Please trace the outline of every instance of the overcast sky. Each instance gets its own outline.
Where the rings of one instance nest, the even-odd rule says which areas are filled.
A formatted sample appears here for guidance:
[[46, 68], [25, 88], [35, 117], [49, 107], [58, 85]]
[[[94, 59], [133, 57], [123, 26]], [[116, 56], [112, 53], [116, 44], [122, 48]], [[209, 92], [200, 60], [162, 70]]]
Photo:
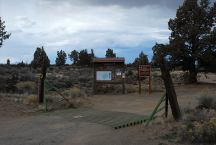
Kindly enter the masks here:
[[100, 57], [104, 57], [107, 48], [113, 48], [118, 57], [125, 57], [127, 62], [132, 62], [134, 59], [143, 50], [150, 58], [152, 54], [151, 48], [156, 42], [163, 43], [168, 42], [169, 32], [167, 23], [169, 19], [175, 17], [176, 10], [183, 2], [183, 0], [0, 0], [0, 16], [6, 23], [6, 29], [12, 34], [10, 39], [5, 41], [4, 45], [0, 49], [0, 63], [5, 63], [8, 58], [14, 63], [22, 61], [29, 63], [32, 59], [36, 47], [44, 46], [45, 49], [52, 63], [54, 64], [57, 50], [63, 50], [68, 53], [74, 49], [78, 50], [87, 48], [88, 49], [94, 48], [96, 56]]

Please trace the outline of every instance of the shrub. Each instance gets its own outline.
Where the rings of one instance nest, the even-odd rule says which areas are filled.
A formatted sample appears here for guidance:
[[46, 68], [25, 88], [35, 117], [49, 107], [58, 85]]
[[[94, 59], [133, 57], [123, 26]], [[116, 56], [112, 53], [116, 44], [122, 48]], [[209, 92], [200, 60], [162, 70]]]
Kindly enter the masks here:
[[35, 81], [37, 79], [34, 73], [33, 73], [26, 69], [27, 70], [22, 72], [22, 70], [19, 74], [19, 81]]
[[128, 70], [126, 73], [127, 78], [129, 76], [133, 76], [133, 71], [132, 70]]
[[18, 82], [17, 72], [14, 72], [14, 74], [13, 72], [9, 78], [7, 78], [6, 83], [6, 87], [5, 85], [6, 92], [14, 93], [16, 90], [17, 89], [16, 86], [17, 80]]
[[128, 84], [127, 86], [126, 84], [126, 92], [129, 93], [137, 93], [138, 91], [138, 87], [133, 85]]
[[201, 122], [196, 122], [198, 121], [192, 122], [193, 123], [187, 125], [186, 128], [184, 135], [184, 140], [186, 139], [193, 143], [216, 143], [216, 118], [213, 118], [207, 121]]
[[215, 98], [214, 98], [211, 96], [204, 95], [200, 97], [199, 100], [198, 104], [198, 108], [203, 109], [216, 109], [216, 102]]
[[216, 114], [215, 110], [204, 109], [202, 110], [198, 109], [200, 110], [191, 111], [183, 122], [183, 127], [182, 125], [180, 129], [181, 131], [179, 132], [182, 139], [182, 140], [191, 142], [192, 143], [216, 143], [216, 117], [215, 119]]

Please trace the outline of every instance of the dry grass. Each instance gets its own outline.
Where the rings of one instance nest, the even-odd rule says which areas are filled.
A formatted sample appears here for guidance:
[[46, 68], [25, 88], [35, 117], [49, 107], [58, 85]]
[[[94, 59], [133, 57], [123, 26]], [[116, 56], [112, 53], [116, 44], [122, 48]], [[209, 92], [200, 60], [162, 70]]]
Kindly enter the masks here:
[[26, 93], [36, 92], [37, 88], [36, 90], [37, 87], [35, 82], [29, 81], [23, 81], [25, 82], [20, 82], [16, 84], [16, 86], [19, 92]]
[[38, 97], [34, 95], [29, 95], [25, 97], [24, 96], [23, 103], [29, 105], [34, 105], [38, 104]]
[[74, 88], [67, 89], [59, 93], [63, 94], [61, 95], [60, 95], [57, 93], [56, 92], [48, 93], [46, 96], [48, 100], [48, 105], [50, 110], [54, 109], [67, 108], [77, 108], [83, 106], [87, 106], [91, 104], [85, 92], [80, 89], [77, 87], [72, 87]]
[[183, 122], [183, 124], [179, 129], [179, 136], [181, 136], [183, 141], [187, 141], [193, 143], [205, 144], [206, 143], [211, 144], [215, 144], [216, 142], [216, 114], [215, 110], [209, 110], [203, 109], [201, 110], [194, 110], [190, 112]]

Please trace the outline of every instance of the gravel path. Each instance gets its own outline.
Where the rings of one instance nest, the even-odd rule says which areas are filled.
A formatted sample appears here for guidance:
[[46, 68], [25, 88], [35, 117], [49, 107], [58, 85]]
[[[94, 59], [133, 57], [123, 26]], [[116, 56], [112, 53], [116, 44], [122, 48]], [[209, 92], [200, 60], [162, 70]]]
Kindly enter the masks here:
[[116, 145], [130, 145], [134, 144], [141, 145], [145, 142], [145, 139], [142, 139], [143, 132], [142, 131], [142, 127], [140, 126], [133, 127], [119, 130], [115, 130], [109, 127], [97, 124], [80, 122], [76, 122], [70, 121], [69, 116], [65, 115], [54, 115], [40, 115], [29, 117], [20, 118], [5, 122], [0, 121], [0, 129], [1, 127], [0, 136], [0, 145], [111, 145], [109, 144]]

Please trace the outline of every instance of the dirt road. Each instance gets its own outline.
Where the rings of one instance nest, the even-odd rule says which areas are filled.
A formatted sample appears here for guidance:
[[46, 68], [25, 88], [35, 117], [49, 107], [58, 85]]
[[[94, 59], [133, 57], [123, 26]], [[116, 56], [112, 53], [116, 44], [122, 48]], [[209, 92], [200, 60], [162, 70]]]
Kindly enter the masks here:
[[[64, 110], [46, 114], [42, 113], [30, 115], [19, 115], [16, 108], [20, 106], [5, 105], [3, 110], [1, 105], [0, 113], [0, 145], [141, 145], [145, 144], [152, 145], [156, 145], [160, 143], [171, 144], [176, 144], [162, 139], [163, 132], [167, 132], [170, 124], [156, 125], [145, 128], [144, 126], [140, 126], [125, 128], [126, 129], [115, 130], [107, 126], [92, 123], [72, 121], [70, 112], [66, 114]], [[112, 95], [100, 96], [100, 95], [92, 97], [92, 101], [94, 102], [93, 108], [97, 110], [120, 111], [148, 115], [153, 109], [158, 100], [162, 96], [163, 92], [156, 92], [149, 96], [144, 94], [140, 96], [138, 94], [120, 95]], [[195, 106], [199, 97], [203, 94], [216, 94], [216, 84], [199, 84], [195, 86], [189, 85], [176, 87], [179, 103], [182, 108]], [[17, 113], [13, 114], [13, 109]], [[14, 115], [11, 118], [10, 113]]]

